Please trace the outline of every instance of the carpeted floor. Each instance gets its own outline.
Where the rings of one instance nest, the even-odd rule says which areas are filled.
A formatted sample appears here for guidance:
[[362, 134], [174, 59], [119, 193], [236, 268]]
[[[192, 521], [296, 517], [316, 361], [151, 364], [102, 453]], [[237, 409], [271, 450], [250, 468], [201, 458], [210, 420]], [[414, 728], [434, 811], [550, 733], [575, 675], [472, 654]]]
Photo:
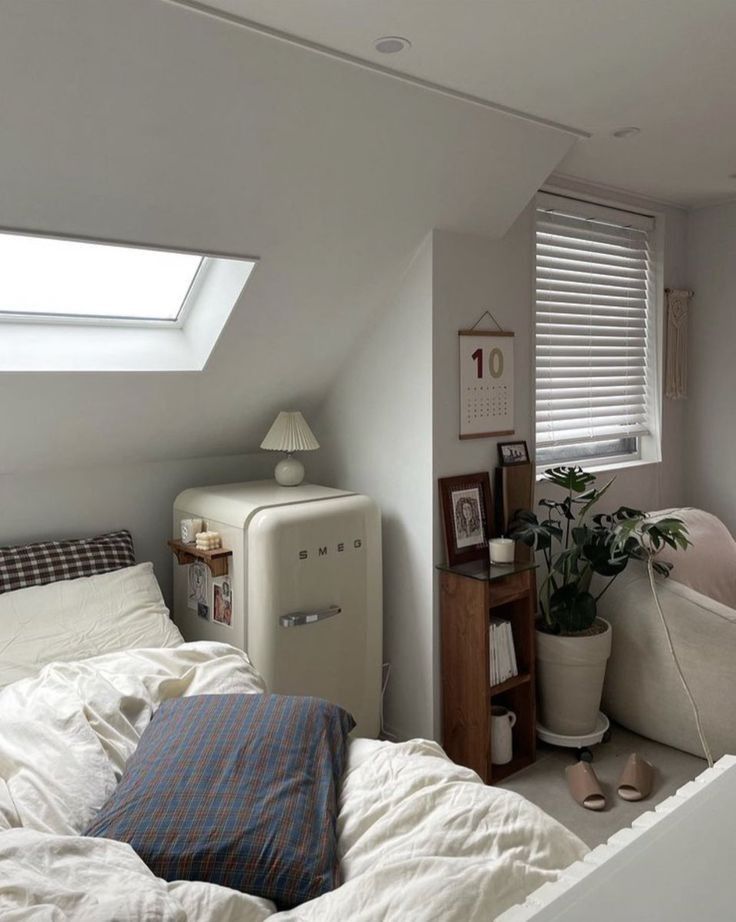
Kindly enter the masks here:
[[[564, 769], [575, 761], [575, 751], [553, 748], [539, 742], [537, 761], [531, 766], [510, 777], [499, 786], [521, 794], [573, 831], [591, 848], [603, 843], [616, 831], [631, 824], [635, 818], [665, 799], [707, 767], [704, 760], [638, 736], [614, 724], [610, 741], [593, 747], [593, 767], [608, 799], [608, 809], [598, 813], [582, 808], [572, 798], [567, 787]], [[653, 764], [657, 770], [653, 793], [647, 800], [629, 804], [616, 796], [617, 781], [628, 757], [633, 752], [637, 752]]]

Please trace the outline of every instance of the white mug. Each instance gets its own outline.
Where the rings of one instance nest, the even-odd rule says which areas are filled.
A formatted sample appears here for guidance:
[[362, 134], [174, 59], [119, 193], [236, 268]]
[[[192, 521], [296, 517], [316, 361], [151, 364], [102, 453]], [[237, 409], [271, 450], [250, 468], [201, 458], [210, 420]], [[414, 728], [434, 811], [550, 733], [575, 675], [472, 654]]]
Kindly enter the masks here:
[[503, 765], [509, 763], [513, 756], [512, 729], [516, 722], [516, 715], [505, 707], [497, 706], [492, 706], [491, 711], [491, 762], [496, 765]]

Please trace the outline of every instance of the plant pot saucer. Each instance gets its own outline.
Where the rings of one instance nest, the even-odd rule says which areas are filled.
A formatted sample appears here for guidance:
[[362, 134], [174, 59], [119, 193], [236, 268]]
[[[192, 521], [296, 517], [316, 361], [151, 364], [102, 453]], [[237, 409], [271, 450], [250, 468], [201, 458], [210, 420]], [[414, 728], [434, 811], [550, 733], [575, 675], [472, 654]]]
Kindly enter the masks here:
[[536, 731], [539, 739], [551, 745], [562, 747], [579, 749], [600, 743], [609, 730], [610, 722], [605, 714], [599, 712], [594, 730], [588, 734], [578, 735], [568, 735], [555, 733], [537, 722]]

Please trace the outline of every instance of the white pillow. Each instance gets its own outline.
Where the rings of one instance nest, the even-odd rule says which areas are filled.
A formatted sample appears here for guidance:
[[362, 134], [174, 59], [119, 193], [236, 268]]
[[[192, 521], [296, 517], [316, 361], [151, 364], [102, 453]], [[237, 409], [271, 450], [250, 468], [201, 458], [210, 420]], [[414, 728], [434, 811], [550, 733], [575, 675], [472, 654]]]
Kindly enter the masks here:
[[48, 662], [84, 659], [104, 653], [143, 647], [173, 647], [183, 643], [183, 637], [170, 619], [150, 562], [95, 576], [61, 581], [0, 594], [0, 687], [36, 673]]

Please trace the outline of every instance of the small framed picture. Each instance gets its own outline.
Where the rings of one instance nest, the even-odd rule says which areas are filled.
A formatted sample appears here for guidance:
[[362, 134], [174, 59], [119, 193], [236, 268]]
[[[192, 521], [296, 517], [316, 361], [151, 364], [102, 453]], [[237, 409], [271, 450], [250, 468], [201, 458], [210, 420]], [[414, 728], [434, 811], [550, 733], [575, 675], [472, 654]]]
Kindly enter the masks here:
[[521, 440], [510, 442], [498, 443], [499, 460], [500, 466], [510, 466], [520, 464], [526, 464], [530, 463], [529, 454], [526, 441]]
[[210, 572], [207, 566], [201, 561], [197, 561], [188, 566], [188, 608], [197, 612], [200, 617], [208, 618], [208, 607]]
[[443, 518], [448, 562], [451, 566], [478, 559], [486, 559], [488, 552], [488, 541], [491, 536], [490, 530], [492, 502], [490, 480], [487, 472], [439, 479], [440, 501]]
[[214, 604], [213, 621], [232, 627], [232, 588], [229, 576], [224, 578], [215, 580], [213, 588]]

